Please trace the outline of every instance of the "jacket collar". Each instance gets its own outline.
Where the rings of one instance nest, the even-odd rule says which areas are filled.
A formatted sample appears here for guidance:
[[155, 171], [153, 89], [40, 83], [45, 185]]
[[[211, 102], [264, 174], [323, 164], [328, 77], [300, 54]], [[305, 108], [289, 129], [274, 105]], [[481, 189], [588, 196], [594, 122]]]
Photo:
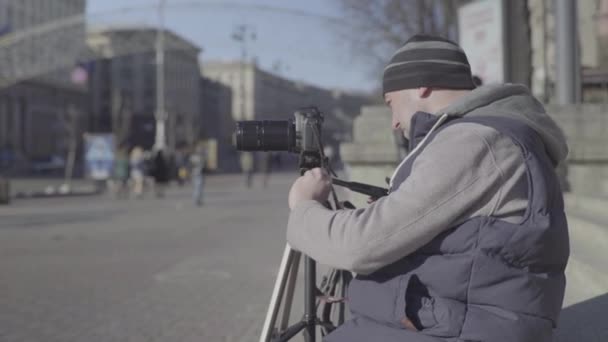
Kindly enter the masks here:
[[415, 113], [412, 117], [410, 122], [409, 141], [409, 151], [412, 151], [422, 140], [430, 131], [439, 119], [441, 117], [436, 115], [420, 111]]

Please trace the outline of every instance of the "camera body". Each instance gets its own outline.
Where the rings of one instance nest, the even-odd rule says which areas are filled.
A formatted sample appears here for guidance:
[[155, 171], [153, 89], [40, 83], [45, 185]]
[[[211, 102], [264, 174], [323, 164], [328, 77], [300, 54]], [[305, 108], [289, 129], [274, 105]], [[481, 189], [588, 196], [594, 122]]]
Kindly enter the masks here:
[[294, 114], [294, 121], [296, 136], [296, 153], [309, 152], [318, 152], [322, 145], [321, 135], [324, 118], [321, 112], [315, 107], [308, 107], [297, 110]]

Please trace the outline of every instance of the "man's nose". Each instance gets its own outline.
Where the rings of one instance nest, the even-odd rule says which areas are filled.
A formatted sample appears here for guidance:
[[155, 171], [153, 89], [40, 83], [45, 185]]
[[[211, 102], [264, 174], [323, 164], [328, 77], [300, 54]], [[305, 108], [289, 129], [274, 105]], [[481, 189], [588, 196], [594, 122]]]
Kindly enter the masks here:
[[399, 121], [398, 121], [394, 119], [392, 121], [392, 128], [393, 130], [397, 130], [400, 129], [400, 125]]

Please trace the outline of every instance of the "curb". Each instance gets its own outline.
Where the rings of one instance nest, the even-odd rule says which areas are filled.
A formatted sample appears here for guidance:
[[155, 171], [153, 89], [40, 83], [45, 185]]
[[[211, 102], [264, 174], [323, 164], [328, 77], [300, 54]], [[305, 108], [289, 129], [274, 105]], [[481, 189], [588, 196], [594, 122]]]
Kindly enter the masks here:
[[102, 194], [100, 192], [92, 190], [83, 190], [79, 191], [73, 191], [65, 193], [55, 192], [36, 191], [32, 192], [17, 192], [10, 197], [13, 199], [29, 199], [52, 198], [82, 197], [98, 195]]

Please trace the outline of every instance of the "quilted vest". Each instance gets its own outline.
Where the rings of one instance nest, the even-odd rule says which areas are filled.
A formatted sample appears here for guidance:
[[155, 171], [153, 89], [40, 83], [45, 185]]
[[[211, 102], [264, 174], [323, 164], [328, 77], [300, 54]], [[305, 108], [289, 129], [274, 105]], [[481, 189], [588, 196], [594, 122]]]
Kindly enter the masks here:
[[[568, 230], [561, 189], [552, 164], [537, 133], [525, 124], [514, 119], [499, 117], [452, 117], [430, 134], [423, 145], [400, 167], [393, 179], [393, 191], [408, 177], [416, 158], [441, 130], [449, 126], [467, 122], [488, 126], [509, 137], [521, 150], [527, 171], [528, 189], [528, 206], [522, 219], [514, 224], [492, 217], [475, 217], [448, 229], [412, 254], [367, 276], [359, 275], [349, 285], [348, 298], [353, 318], [325, 338], [326, 342], [369, 342], [373, 341], [396, 342], [490, 341], [495, 342], [551, 342], [562, 304], [565, 288], [565, 269], [569, 254]], [[410, 152], [414, 149], [428, 133], [439, 118], [428, 113], [418, 113], [413, 117], [410, 138]], [[406, 329], [403, 322], [407, 317], [419, 331]]]

